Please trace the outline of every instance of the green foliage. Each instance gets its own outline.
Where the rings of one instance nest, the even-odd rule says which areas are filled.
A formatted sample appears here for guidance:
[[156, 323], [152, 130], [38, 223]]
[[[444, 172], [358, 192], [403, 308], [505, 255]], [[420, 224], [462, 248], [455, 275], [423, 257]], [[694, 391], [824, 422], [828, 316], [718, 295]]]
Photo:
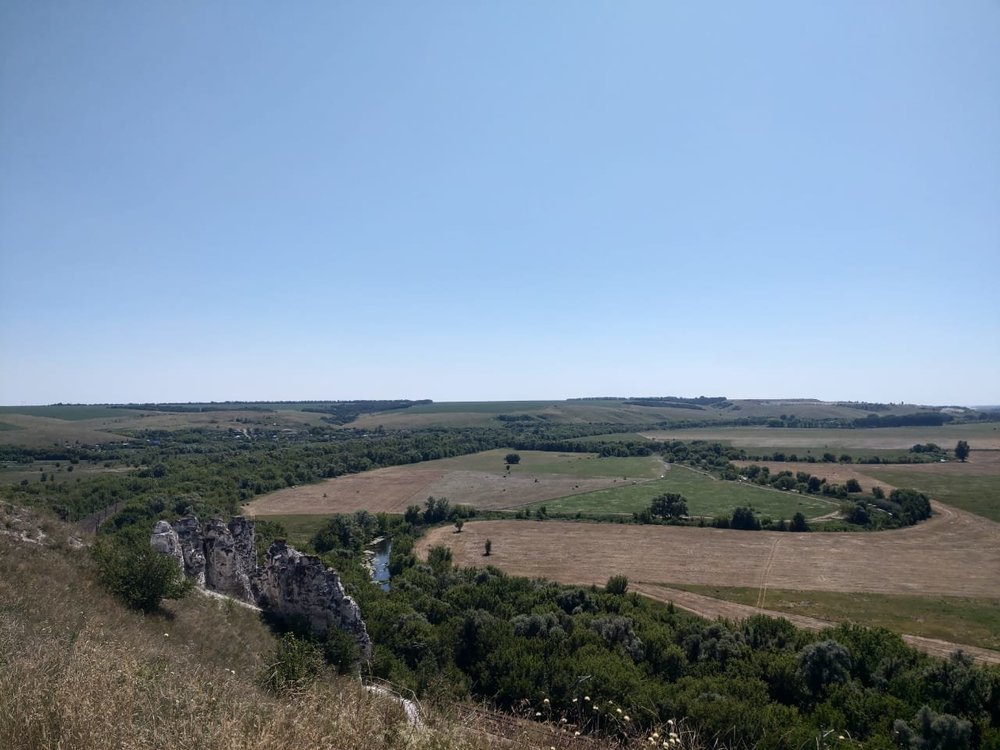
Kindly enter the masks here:
[[444, 545], [436, 545], [428, 550], [428, 565], [437, 572], [443, 572], [451, 567], [453, 557], [452, 550], [448, 547]]
[[809, 531], [809, 527], [805, 517], [801, 512], [796, 512], [791, 521], [789, 529], [793, 532], [805, 532]]
[[805, 647], [798, 655], [798, 674], [809, 691], [814, 695], [820, 695], [828, 685], [845, 681], [849, 678], [852, 665], [850, 652], [840, 644], [833, 640], [825, 640]]
[[609, 594], [617, 596], [623, 596], [627, 591], [629, 582], [627, 576], [623, 575], [615, 575], [610, 577], [605, 587], [605, 591]]
[[968, 442], [964, 440], [959, 440], [957, 443], [954, 451], [956, 456], [960, 461], [965, 462], [970, 452], [970, 448]]
[[949, 714], [938, 714], [925, 705], [918, 712], [914, 718], [912, 725], [902, 720], [895, 720], [894, 727], [900, 747], [906, 750], [966, 750], [972, 747], [972, 723]]
[[519, 464], [521, 460], [521, 456], [517, 453], [508, 453], [504, 458], [504, 462], [508, 465], [515, 465]]
[[669, 518], [676, 519], [688, 515], [688, 508], [686, 500], [683, 496], [677, 493], [665, 493], [654, 498], [650, 505], [649, 510], [651, 515], [663, 518]]
[[106, 589], [131, 608], [147, 612], [155, 611], [163, 599], [175, 599], [183, 596], [190, 590], [190, 584], [184, 577], [176, 561], [172, 558], [154, 551], [145, 535], [130, 533], [100, 538], [93, 546], [92, 554], [97, 566], [99, 578]]
[[308, 687], [319, 675], [324, 668], [323, 651], [315, 644], [291, 633], [287, 633], [282, 636], [258, 677], [260, 683], [265, 689], [278, 694], [299, 692]]
[[346, 674], [353, 670], [357, 665], [360, 657], [360, 653], [356, 639], [349, 633], [343, 630], [334, 628], [330, 630], [322, 646], [322, 652], [326, 662], [336, 668], [339, 673]]
[[733, 512], [730, 521], [730, 527], [734, 529], [747, 530], [760, 530], [761, 526], [760, 522], [756, 517], [752, 509], [747, 507], [737, 507]]

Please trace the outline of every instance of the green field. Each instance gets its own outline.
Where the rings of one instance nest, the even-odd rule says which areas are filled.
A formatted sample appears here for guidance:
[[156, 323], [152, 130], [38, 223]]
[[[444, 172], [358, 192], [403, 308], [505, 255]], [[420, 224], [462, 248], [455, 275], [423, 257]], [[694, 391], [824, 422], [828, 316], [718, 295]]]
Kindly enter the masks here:
[[287, 533], [287, 542], [298, 549], [305, 549], [316, 533], [331, 516], [327, 514], [319, 514], [315, 515], [281, 515], [269, 516], [254, 520], [280, 523]]
[[648, 507], [653, 498], [667, 492], [679, 493], [686, 498], [690, 515], [710, 517], [730, 514], [736, 506], [750, 506], [762, 516], [790, 519], [796, 512], [801, 512], [809, 519], [837, 510], [838, 504], [815, 497], [769, 490], [752, 485], [718, 480], [682, 466], [673, 465], [663, 478], [650, 482], [633, 484], [631, 480], [622, 482], [622, 486], [536, 503], [532, 507], [545, 506], [549, 512], [595, 514], [638, 512]]
[[24, 429], [22, 427], [2, 422], [0, 422], [0, 431], [8, 431], [13, 430]]
[[[946, 640], [1000, 651], [1000, 599], [984, 599], [957, 597], [894, 595], [768, 589], [763, 608], [793, 614], [834, 621], [852, 621], [863, 625], [883, 627], [896, 632]], [[725, 587], [671, 584], [676, 588], [728, 601], [756, 606], [759, 588]]]
[[938, 474], [911, 472], [902, 467], [865, 467], [864, 472], [871, 476], [897, 486], [917, 489], [945, 503], [995, 521], [1000, 522], [1000, 475], [956, 475], [949, 465], [949, 471]]
[[506, 466], [504, 459], [508, 453], [517, 453], [521, 458], [521, 462], [510, 466], [511, 474], [531, 475], [550, 474], [581, 477], [618, 477], [634, 479], [656, 479], [664, 473], [664, 462], [658, 457], [608, 457], [602, 458], [590, 453], [564, 453], [540, 451], [515, 451], [511, 449], [496, 449], [473, 454], [424, 463], [419, 466], [435, 466], [455, 471], [478, 471], [499, 474], [503, 474]]
[[77, 421], [115, 417], [129, 417], [136, 416], [141, 412], [134, 410], [97, 405], [53, 405], [49, 406], [0, 406], [0, 414], [17, 414], [29, 416], [42, 417], [72, 421]]
[[836, 452], [845, 451], [860, 455], [879, 450], [906, 451], [915, 444], [933, 442], [947, 449], [952, 449], [958, 440], [967, 440], [973, 449], [980, 448], [1000, 447], [1000, 426], [995, 422], [919, 427], [895, 427], [850, 429], [824, 428], [715, 427], [659, 430], [643, 434], [656, 439], [699, 440], [718, 441], [734, 447], [772, 452], [777, 450], [818, 455], [826, 451]]

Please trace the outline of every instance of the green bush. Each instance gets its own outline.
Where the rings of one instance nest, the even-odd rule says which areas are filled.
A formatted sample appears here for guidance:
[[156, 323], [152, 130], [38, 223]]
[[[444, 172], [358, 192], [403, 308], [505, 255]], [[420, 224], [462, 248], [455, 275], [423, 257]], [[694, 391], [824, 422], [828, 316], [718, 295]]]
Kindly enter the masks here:
[[146, 612], [156, 611], [163, 599], [174, 599], [183, 597], [191, 588], [191, 583], [185, 579], [175, 560], [152, 549], [146, 536], [135, 533], [100, 538], [91, 551], [97, 566], [99, 579], [108, 590], [131, 608]]
[[323, 651], [315, 644], [287, 632], [278, 642], [268, 661], [267, 665], [259, 674], [259, 681], [265, 689], [278, 694], [301, 691], [308, 687], [322, 672], [324, 666]]

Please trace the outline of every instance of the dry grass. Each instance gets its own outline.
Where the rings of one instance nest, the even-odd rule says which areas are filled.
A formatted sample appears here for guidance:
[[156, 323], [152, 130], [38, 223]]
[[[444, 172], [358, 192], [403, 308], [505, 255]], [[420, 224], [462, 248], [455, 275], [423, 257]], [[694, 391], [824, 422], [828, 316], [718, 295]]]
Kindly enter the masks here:
[[[928, 594], [1000, 598], [996, 583], [1000, 574], [1000, 524], [936, 503], [936, 516], [914, 527], [875, 533], [812, 533], [750, 532], [705, 528], [524, 521], [479, 521], [466, 523], [461, 535], [448, 528], [433, 529], [420, 543], [421, 553], [434, 544], [446, 544], [454, 550], [456, 563], [463, 565], [493, 564], [517, 575], [546, 578], [572, 584], [603, 584], [611, 575], [624, 574], [634, 581], [737, 586], [767, 586], [788, 589]], [[493, 539], [493, 553], [489, 559], [482, 557], [486, 537]]]
[[[403, 513], [409, 505], [422, 505], [429, 496], [448, 498], [454, 504], [464, 504], [486, 510], [508, 510], [543, 501], [619, 486], [623, 480], [614, 467], [627, 466], [632, 483], [654, 479], [663, 472], [662, 463], [655, 459], [597, 459], [587, 454], [559, 454], [522, 450], [522, 464], [505, 473], [503, 458], [506, 450], [493, 450], [477, 454], [380, 469], [329, 479], [319, 483], [288, 488], [258, 498], [244, 508], [247, 515], [307, 515], [345, 513], [363, 509], [373, 512]], [[537, 472], [531, 467], [534, 462], [539, 466]]]
[[[7, 506], [0, 506], [0, 522], [9, 523], [33, 541], [10, 534], [0, 535], [0, 747], [21, 750], [92, 750], [176, 747], [186, 750], [270, 750], [274, 748], [359, 750], [373, 748], [417, 750], [483, 750], [494, 747], [580, 749], [608, 746], [568, 735], [554, 726], [525, 721], [467, 705], [425, 706], [423, 729], [410, 727], [397, 701], [369, 692], [355, 679], [327, 674], [306, 692], [282, 698], [258, 688], [256, 677], [276, 642], [255, 613], [228, 602], [197, 595], [169, 604], [162, 613], [144, 616], [124, 609], [95, 583], [87, 551], [71, 544], [71, 528]], [[699, 747], [690, 736], [684, 748]], [[641, 738], [634, 738], [630, 746], [639, 747]]]

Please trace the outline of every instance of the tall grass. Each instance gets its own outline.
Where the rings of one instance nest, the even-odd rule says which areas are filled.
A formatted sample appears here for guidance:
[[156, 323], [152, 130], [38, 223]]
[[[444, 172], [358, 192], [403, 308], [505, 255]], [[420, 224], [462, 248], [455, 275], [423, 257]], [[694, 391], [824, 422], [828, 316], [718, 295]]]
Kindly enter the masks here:
[[[469, 722], [469, 711], [459, 706], [438, 706], [424, 713], [425, 728], [411, 728], [397, 701], [367, 691], [357, 680], [327, 672], [309, 688], [287, 695], [275, 695], [261, 688], [259, 677], [277, 641], [255, 613], [230, 602], [197, 595], [165, 604], [163, 611], [145, 615], [128, 610], [99, 587], [88, 552], [70, 543], [69, 528], [47, 519], [44, 544], [0, 533], [0, 748], [15, 750], [92, 750], [154, 748], [193, 750], [335, 749], [479, 750], [491, 747], [595, 748], [601, 745], [551, 728], [486, 712], [502, 732], [484, 726], [482, 709], [472, 709], [479, 718]], [[18, 511], [17, 523], [10, 526], [11, 508], [0, 505], [0, 531], [32, 525], [24, 512]]]

